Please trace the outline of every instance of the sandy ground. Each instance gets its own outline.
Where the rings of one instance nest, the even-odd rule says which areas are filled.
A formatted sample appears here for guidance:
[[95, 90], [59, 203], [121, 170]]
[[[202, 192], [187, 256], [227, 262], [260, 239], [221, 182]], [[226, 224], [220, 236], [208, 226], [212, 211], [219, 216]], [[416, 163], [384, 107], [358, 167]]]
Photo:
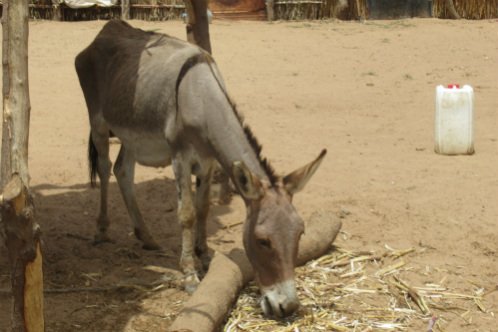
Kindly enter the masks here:
[[[498, 161], [498, 26], [497, 21], [447, 21], [428, 19], [395, 21], [343, 22], [339, 21], [278, 23], [214, 21], [211, 28], [213, 50], [230, 92], [264, 147], [263, 151], [279, 172], [286, 173], [310, 161], [323, 147], [329, 150], [328, 156], [307, 188], [295, 198], [295, 205], [305, 219], [318, 209], [329, 209], [344, 217], [344, 232], [336, 244], [354, 250], [380, 250], [386, 245], [400, 249], [414, 247], [417, 251], [409, 257], [415, 270], [436, 270], [455, 291], [472, 292], [465, 280], [489, 291], [497, 282]], [[171, 170], [138, 167], [136, 179], [139, 202], [148, 224], [165, 251], [161, 253], [144, 251], [131, 233], [131, 226], [113, 178], [110, 195], [111, 235], [115, 242], [95, 247], [91, 244], [98, 204], [98, 191], [89, 188], [86, 155], [89, 127], [86, 108], [73, 65], [75, 55], [89, 44], [105, 22], [60, 23], [39, 21], [30, 23], [30, 85], [32, 109], [30, 137], [30, 159], [31, 185], [36, 195], [37, 218], [43, 230], [45, 285], [46, 289], [105, 288], [118, 284], [149, 285], [164, 274], [174, 276], [178, 268], [179, 232], [175, 216], [176, 200]], [[187, 295], [172, 282], [170, 288], [148, 294], [133, 288], [109, 292], [82, 292], [46, 295], [46, 331], [164, 331]], [[434, 103], [435, 85], [448, 83], [469, 83], [475, 88], [475, 155], [451, 157], [433, 153]], [[209, 222], [210, 246], [222, 250], [240, 242], [241, 226], [225, 227], [243, 221], [245, 211], [237, 196], [230, 205], [213, 207]], [[470, 325], [458, 316], [448, 316], [447, 331], [497, 331], [497, 321], [491, 313], [498, 310], [498, 291], [485, 297], [486, 313], [474, 314]], [[133, 25], [185, 38], [184, 25], [180, 22], [157, 23], [133, 21]], [[0, 331], [8, 331], [10, 299], [3, 292], [0, 296]], [[8, 267], [5, 247], [0, 245], [0, 289], [8, 289]], [[412, 273], [410, 283], [430, 282], [428, 275]], [[413, 330], [422, 331], [421, 325], [414, 323]]]

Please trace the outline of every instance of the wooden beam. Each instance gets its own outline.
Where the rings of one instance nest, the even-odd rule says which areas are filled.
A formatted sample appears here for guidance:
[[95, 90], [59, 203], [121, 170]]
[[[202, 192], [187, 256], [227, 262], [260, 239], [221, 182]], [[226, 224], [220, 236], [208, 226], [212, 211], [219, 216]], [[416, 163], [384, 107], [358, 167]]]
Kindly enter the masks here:
[[3, 191], [0, 197], [1, 221], [9, 258], [13, 305], [11, 317], [11, 330], [17, 332], [33, 332], [44, 331], [42, 258], [40, 242], [40, 230], [34, 219], [34, 210], [33, 199], [29, 191], [28, 150], [30, 107], [28, 81], [28, 0], [14, 1], [10, 0], [3, 3], [3, 15], [2, 19], [3, 31], [2, 53], [3, 57], [3, 128], [2, 137], [0, 187]]

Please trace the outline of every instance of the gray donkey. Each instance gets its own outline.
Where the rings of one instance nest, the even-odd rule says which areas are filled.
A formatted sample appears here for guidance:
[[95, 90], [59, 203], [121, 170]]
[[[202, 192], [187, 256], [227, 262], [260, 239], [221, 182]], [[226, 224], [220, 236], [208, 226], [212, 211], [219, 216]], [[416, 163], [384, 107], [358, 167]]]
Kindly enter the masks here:
[[[211, 56], [196, 46], [169, 36], [137, 29], [122, 21], [116, 20], [107, 23], [91, 44], [76, 57], [75, 65], [88, 109], [91, 128], [89, 144], [89, 155], [92, 185], [99, 174], [101, 193], [100, 213], [97, 222], [96, 241], [108, 241], [107, 193], [112, 163], [109, 158], [109, 138], [114, 135], [120, 139], [122, 144], [113, 170], [133, 224], [136, 237], [143, 242], [145, 249], [159, 248], [147, 228], [137, 205], [134, 189], [134, 171], [135, 163], [153, 167], [173, 166], [178, 194], [178, 217], [182, 230], [182, 249], [180, 265], [185, 275], [185, 290], [192, 292], [199, 282], [195, 263], [198, 258], [207, 265], [209, 260], [206, 238], [206, 222], [209, 206], [209, 193], [213, 166], [217, 161], [230, 177], [245, 203], [247, 210], [243, 239], [246, 253], [253, 267], [262, 295], [261, 306], [266, 314], [282, 317], [293, 313], [299, 305], [294, 282], [294, 267], [300, 238], [304, 231], [304, 224], [292, 204], [293, 194], [301, 190], [317, 169], [326, 153], [326, 149], [311, 163], [283, 177], [277, 176], [267, 160], [261, 157], [261, 147], [249, 128], [245, 124], [227, 93], [219, 71]], [[191, 174], [196, 176], [195, 196], [191, 184]]]

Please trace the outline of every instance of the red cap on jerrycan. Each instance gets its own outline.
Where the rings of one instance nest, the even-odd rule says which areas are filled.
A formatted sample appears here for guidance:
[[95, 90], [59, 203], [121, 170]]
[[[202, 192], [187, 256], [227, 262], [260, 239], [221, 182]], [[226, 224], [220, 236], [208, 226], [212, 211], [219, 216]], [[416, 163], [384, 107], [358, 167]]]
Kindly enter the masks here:
[[448, 88], [451, 89], [459, 89], [460, 87], [460, 85], [458, 84], [448, 84]]

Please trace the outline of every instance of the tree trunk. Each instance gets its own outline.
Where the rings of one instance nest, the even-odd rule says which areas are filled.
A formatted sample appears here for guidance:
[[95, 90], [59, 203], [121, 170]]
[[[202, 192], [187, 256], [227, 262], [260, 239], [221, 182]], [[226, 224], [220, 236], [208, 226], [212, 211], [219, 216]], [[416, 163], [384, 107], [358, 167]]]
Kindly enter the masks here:
[[34, 221], [34, 211], [33, 200], [28, 188], [29, 181], [28, 164], [28, 147], [30, 108], [28, 82], [28, 0], [13, 0], [3, 2], [3, 51], [3, 117], [2, 152], [0, 185], [3, 193], [0, 197], [2, 230], [7, 248], [11, 270], [11, 281], [13, 302], [11, 319], [12, 331], [19, 332], [30, 331], [44, 331], [43, 302], [43, 281], [39, 226]]
[[451, 18], [454, 19], [461, 19], [461, 17], [456, 10], [453, 0], [446, 0], [446, 6], [450, 15]]
[[121, 0], [121, 18], [124, 20], [129, 20], [130, 18], [130, 0]]
[[207, 10], [207, 0], [185, 0], [185, 5], [187, 12], [188, 20], [186, 28], [187, 32], [187, 40], [190, 42], [199, 46], [211, 54], [212, 53], [210, 41], [209, 30], [209, 26]]

